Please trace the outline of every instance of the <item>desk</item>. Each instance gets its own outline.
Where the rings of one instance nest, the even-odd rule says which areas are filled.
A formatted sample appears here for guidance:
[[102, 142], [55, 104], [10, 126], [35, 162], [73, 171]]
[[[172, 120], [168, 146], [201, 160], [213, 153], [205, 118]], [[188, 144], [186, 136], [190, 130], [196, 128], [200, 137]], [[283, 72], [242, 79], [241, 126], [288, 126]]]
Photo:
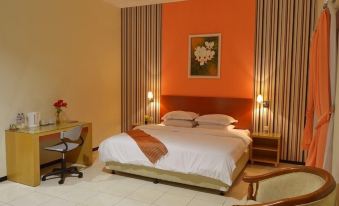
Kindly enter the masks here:
[[85, 123], [77, 122], [75, 123], [63, 123], [55, 125], [44, 126], [32, 129], [8, 130], [6, 132], [6, 148], [7, 170], [7, 176], [8, 180], [23, 184], [30, 186], [36, 186], [40, 185], [40, 152], [39, 141], [41, 137], [55, 135], [61, 132], [81, 125], [83, 128], [82, 133], [82, 137], [84, 140], [84, 144], [80, 147], [66, 154], [66, 161], [89, 166], [93, 163], [92, 154], [92, 123]]

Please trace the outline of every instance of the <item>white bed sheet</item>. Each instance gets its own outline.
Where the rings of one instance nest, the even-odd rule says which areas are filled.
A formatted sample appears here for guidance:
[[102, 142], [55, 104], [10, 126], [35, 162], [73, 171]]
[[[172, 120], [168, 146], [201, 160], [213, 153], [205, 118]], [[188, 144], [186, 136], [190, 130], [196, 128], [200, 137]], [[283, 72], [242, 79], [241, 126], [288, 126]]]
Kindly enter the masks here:
[[137, 128], [142, 130], [160, 140], [168, 148], [168, 154], [161, 158], [157, 163], [153, 165], [142, 152], [134, 140], [125, 133], [118, 134], [105, 140], [100, 144], [99, 149], [100, 160], [106, 162], [115, 161], [121, 163], [147, 166], [165, 170], [173, 171], [188, 174], [196, 174], [220, 180], [228, 185], [232, 185], [232, 173], [236, 167], [236, 163], [247, 149], [252, 140], [249, 136], [249, 131], [236, 129], [220, 130], [197, 128], [183, 128], [158, 125], [145, 125]]

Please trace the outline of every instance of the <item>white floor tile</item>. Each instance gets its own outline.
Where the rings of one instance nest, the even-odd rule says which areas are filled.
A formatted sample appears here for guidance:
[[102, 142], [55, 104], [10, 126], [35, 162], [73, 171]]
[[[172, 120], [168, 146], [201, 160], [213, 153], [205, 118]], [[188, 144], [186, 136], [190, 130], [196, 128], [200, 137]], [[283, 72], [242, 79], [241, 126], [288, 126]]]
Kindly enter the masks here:
[[152, 203], [158, 199], [161, 198], [159, 197], [165, 193], [161, 191], [159, 191], [152, 189], [141, 187], [136, 191], [127, 197], [130, 199], [131, 199], [146, 203]]
[[223, 203], [209, 202], [211, 201], [197, 199], [193, 199], [188, 205], [189, 206], [223, 206]]
[[15, 183], [14, 183], [7, 186], [6, 189], [2, 189], [0, 192], [0, 201], [6, 203], [14, 200], [18, 198], [28, 194], [30, 193], [34, 193], [33, 189], [22, 185], [19, 185]]
[[150, 204], [143, 203], [135, 200], [127, 199], [123, 199], [123, 200], [119, 202], [116, 206], [150, 206]]
[[99, 194], [98, 192], [88, 190], [80, 188], [74, 188], [74, 189], [69, 191], [66, 193], [61, 195], [60, 198], [66, 200], [79, 203], [84, 203], [90, 198], [95, 196]]
[[240, 205], [246, 205], [246, 201], [240, 200], [238, 200], [234, 198], [226, 197], [223, 206], [227, 206]]
[[190, 197], [178, 195], [166, 193], [157, 200], [154, 204], [158, 206], [185, 206], [190, 202], [192, 198]]
[[152, 182], [148, 182], [142, 186], [142, 188], [153, 189], [151, 190], [160, 191], [166, 192], [174, 188], [173, 186], [168, 185], [160, 183], [156, 184], [155, 184]]
[[77, 203], [65, 200], [58, 198], [53, 198], [48, 201], [37, 206], [76, 206], [77, 204]]
[[35, 191], [40, 193], [47, 194], [51, 196], [53, 196], [57, 197], [62, 195], [63, 194], [67, 193], [71, 188], [70, 186], [64, 185], [59, 185], [57, 182], [53, 184], [46, 184], [44, 183], [39, 186], [35, 188]]
[[176, 187], [174, 187], [169, 190], [168, 191], [169, 194], [184, 196], [188, 197], [192, 199], [194, 197], [198, 194], [198, 192], [193, 190], [182, 188]]
[[198, 192], [196, 196], [195, 195], [195, 199], [204, 200], [210, 202], [216, 203], [220, 203], [221, 204], [225, 202], [225, 197], [217, 194], [214, 194], [202, 192]]
[[136, 186], [132, 184], [128, 184], [116, 183], [118, 184], [111, 185], [107, 185], [103, 188], [100, 189], [100, 192], [102, 192], [114, 195], [120, 196], [124, 196], [124, 197], [129, 195], [136, 191], [140, 186]]
[[29, 206], [35, 206], [40, 204], [45, 203], [49, 200], [53, 198], [52, 197], [48, 195], [35, 192], [25, 195], [20, 197], [8, 203], [11, 205], [16, 206], [24, 206], [22, 205]]
[[108, 194], [102, 193], [88, 199], [83, 205], [90, 206], [112, 206], [114, 205], [123, 199], [122, 197], [112, 195]]

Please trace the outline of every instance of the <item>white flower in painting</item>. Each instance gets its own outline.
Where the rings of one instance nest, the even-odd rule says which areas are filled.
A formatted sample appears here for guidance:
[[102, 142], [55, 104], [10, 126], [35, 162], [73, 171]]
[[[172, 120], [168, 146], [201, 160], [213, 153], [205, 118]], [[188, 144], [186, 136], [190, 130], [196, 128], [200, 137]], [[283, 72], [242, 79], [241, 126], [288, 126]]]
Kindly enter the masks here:
[[206, 40], [205, 45], [207, 48], [207, 49], [212, 50], [214, 46], [214, 42], [207, 42]]
[[216, 54], [214, 50], [213, 52], [214, 42], [207, 42], [206, 40], [205, 45], [206, 46], [200, 46], [196, 47], [194, 52], [195, 58], [195, 60], [199, 62], [201, 67], [202, 66], [205, 65], [207, 62], [213, 59]]

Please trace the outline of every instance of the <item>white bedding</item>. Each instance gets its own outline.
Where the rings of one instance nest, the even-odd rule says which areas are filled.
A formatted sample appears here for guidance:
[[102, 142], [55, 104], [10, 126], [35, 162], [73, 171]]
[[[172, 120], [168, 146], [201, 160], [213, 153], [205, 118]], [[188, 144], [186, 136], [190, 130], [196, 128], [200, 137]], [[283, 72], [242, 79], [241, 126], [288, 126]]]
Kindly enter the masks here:
[[135, 141], [125, 133], [122, 133], [109, 138], [102, 142], [99, 147], [100, 160], [104, 162], [108, 162], [112, 161], [129, 164], [147, 166], [165, 170], [174, 171], [189, 174], [196, 174], [220, 180], [228, 185], [232, 185], [232, 173], [236, 167], [236, 163], [248, 147], [251, 141], [248, 130], [231, 129], [225, 130], [219, 130], [196, 128], [183, 128], [158, 125], [146, 125], [137, 128], [142, 130], [160, 140], [168, 148], [168, 154], [162, 157], [154, 166], [146, 157], [139, 148]]

